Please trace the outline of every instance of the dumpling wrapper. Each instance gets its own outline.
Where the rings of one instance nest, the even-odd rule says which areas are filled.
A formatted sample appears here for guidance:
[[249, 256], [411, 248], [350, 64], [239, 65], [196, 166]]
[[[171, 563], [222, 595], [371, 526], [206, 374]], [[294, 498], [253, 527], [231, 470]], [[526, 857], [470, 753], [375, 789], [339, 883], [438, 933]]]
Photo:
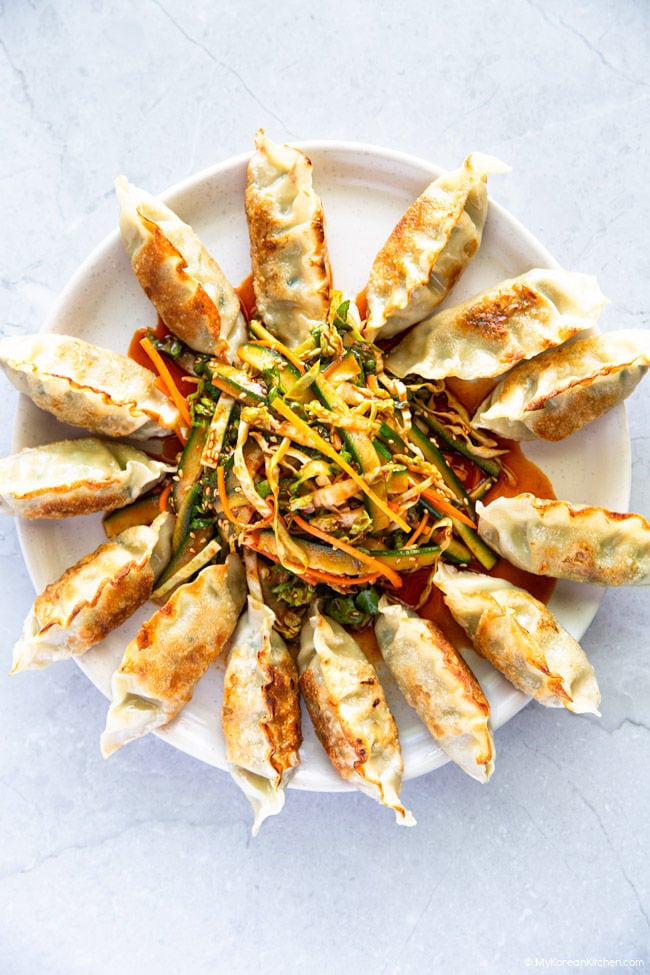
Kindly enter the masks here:
[[120, 207], [120, 230], [125, 249], [131, 261], [136, 277], [168, 329], [195, 351], [233, 360], [240, 345], [246, 340], [247, 328], [237, 294], [218, 264], [208, 252], [192, 228], [181, 220], [172, 210], [149, 193], [130, 184], [125, 176], [118, 176], [115, 184]]
[[520, 441], [538, 438], [554, 442], [562, 440], [607, 412], [630, 395], [645, 374], [650, 363], [650, 333], [646, 330], [630, 329], [577, 338], [573, 342], [545, 352], [527, 362], [522, 362], [504, 377], [478, 408], [472, 421], [475, 426], [488, 429], [507, 438]]
[[434, 577], [434, 584], [442, 591], [445, 602], [455, 619], [468, 635], [476, 651], [485, 658], [517, 688], [547, 707], [564, 707], [573, 712], [599, 714], [600, 695], [593, 669], [580, 645], [558, 622], [545, 605], [525, 591], [500, 578], [465, 570], [458, 570], [439, 561]]
[[445, 753], [469, 775], [481, 782], [488, 781], [494, 767], [494, 744], [489, 722], [490, 708], [481, 687], [468, 666], [437, 625], [399, 603], [391, 603], [385, 596], [379, 602], [380, 613], [375, 620], [375, 633], [380, 651], [407, 702], [416, 712]]
[[255, 149], [248, 166], [245, 205], [250, 237], [253, 283], [258, 313], [269, 330], [290, 347], [295, 347], [310, 337], [311, 330], [327, 320], [332, 279], [325, 234], [325, 221], [322, 203], [312, 186], [312, 164], [306, 155], [296, 148], [274, 144], [260, 129], [255, 136]]
[[79, 438], [28, 448], [0, 460], [0, 513], [13, 513], [26, 518], [59, 518], [112, 510], [126, 505], [152, 487], [167, 473], [172, 472], [174, 468], [129, 445], [90, 438]]
[[488, 210], [488, 199], [486, 185], [488, 175], [508, 171], [509, 167], [498, 160], [480, 153], [471, 153], [459, 169], [446, 173], [431, 183], [423, 193], [406, 211], [375, 258], [371, 269], [366, 291], [368, 314], [363, 334], [370, 341], [389, 338], [427, 317], [445, 298], [478, 250]]
[[238, 556], [231, 553], [223, 564], [209, 566], [202, 570], [194, 581], [179, 587], [164, 606], [146, 622], [126, 648], [121, 663], [112, 678], [112, 701], [107, 718], [106, 728], [101, 737], [101, 752], [106, 757], [128, 742], [170, 722], [191, 699], [197, 683], [224, 648], [236, 625], [246, 599], [246, 584], [243, 566]]
[[544, 350], [561, 344], [581, 330], [593, 327], [605, 302], [594, 276], [558, 269], [533, 269], [518, 277], [504, 281], [456, 306], [445, 309], [416, 325], [385, 359], [386, 368], [401, 378], [411, 373], [426, 379], [439, 379], [451, 376], [469, 380], [501, 375], [523, 359], [530, 359]]
[[373, 666], [366, 658], [356, 641], [334, 620], [313, 611], [301, 630], [301, 647], [298, 659], [301, 692], [315, 728], [316, 733], [336, 771], [370, 797], [394, 810], [398, 824], [410, 826], [416, 824], [412, 814], [402, 806], [400, 797], [403, 763], [396, 725]]
[[127, 529], [66, 570], [59, 579], [51, 583], [35, 601], [26, 619], [21, 637], [14, 647], [12, 674], [31, 668], [42, 668], [54, 662], [83, 654], [133, 614], [150, 596], [155, 580], [170, 559], [174, 517], [165, 513], [158, 516], [150, 526], [142, 525]]
[[269, 816], [279, 813], [284, 805], [287, 782], [293, 770], [299, 763], [299, 748], [301, 743], [300, 706], [296, 665], [284, 641], [273, 628], [275, 614], [258, 599], [248, 595], [248, 610], [240, 621], [231, 641], [231, 650], [225, 672], [222, 723], [226, 744], [226, 757], [230, 772], [249, 800], [254, 812], [253, 835], [257, 835], [262, 822]]
[[477, 501], [478, 532], [486, 542], [513, 565], [534, 574], [604, 586], [650, 585], [650, 523], [639, 514], [613, 512], [601, 507], [576, 504], [560, 500], [543, 500], [527, 492], [516, 496], [499, 498], [486, 505]]
[[155, 374], [126, 356], [73, 337], [51, 333], [33, 334], [0, 339], [0, 363], [14, 386], [29, 397], [35, 404], [61, 421], [105, 436], [141, 439], [163, 436], [180, 423], [179, 410], [155, 387]]

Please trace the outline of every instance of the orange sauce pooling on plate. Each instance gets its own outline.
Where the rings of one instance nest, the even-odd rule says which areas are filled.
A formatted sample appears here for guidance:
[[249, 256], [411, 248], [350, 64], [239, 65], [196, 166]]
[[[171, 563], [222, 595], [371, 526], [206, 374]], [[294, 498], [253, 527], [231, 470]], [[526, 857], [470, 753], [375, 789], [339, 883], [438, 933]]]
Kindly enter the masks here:
[[247, 322], [250, 322], [254, 316], [256, 308], [256, 300], [253, 283], [253, 277], [250, 273], [235, 289], [239, 298], [242, 311]]

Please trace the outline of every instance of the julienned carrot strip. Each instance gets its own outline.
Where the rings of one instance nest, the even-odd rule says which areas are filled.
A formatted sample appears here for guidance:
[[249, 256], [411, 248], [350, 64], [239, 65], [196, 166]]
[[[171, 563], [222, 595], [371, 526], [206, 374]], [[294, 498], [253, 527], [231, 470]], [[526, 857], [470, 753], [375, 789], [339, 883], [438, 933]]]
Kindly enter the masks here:
[[225, 471], [223, 467], [217, 467], [217, 489], [225, 517], [236, 527], [242, 529], [257, 529], [265, 527], [270, 524], [274, 516], [274, 510], [265, 518], [253, 524], [242, 522], [237, 519], [227, 494], [225, 483]]
[[423, 489], [420, 494], [427, 499], [432, 505], [440, 511], [456, 519], [469, 527], [476, 529], [476, 525], [470, 518], [448, 501], [435, 492], [428, 489]]
[[280, 342], [276, 340], [270, 341], [261, 338], [257, 338], [256, 341], [261, 347], [267, 348], [280, 353], [299, 371], [301, 375], [305, 375], [305, 368], [300, 359], [293, 355], [289, 349]]
[[231, 508], [226, 489], [225, 482], [225, 472], [223, 467], [217, 467], [217, 488], [223, 511], [227, 519], [233, 524], [240, 528], [240, 523], [236, 518]]
[[275, 509], [274, 507], [270, 514], [253, 523], [245, 526], [248, 528], [255, 529], [255, 530], [267, 527], [273, 523], [275, 516]]
[[311, 525], [298, 515], [293, 515], [293, 521], [305, 531], [332, 546], [350, 555], [373, 570], [374, 574], [384, 575], [396, 589], [403, 584], [400, 575], [367, 553], [361, 552], [352, 545]]
[[149, 357], [157, 369], [166, 388], [167, 395], [175, 404], [184, 423], [189, 427], [191, 426], [191, 419], [188, 406], [185, 398], [176, 385], [167, 366], [159, 352], [155, 348], [149, 338], [146, 337], [141, 340], [140, 345]]
[[251, 324], [251, 329], [256, 335], [262, 344], [280, 353], [303, 375], [305, 372], [305, 367], [301, 360], [295, 356], [289, 348], [265, 329], [263, 325], [255, 319]]
[[[316, 584], [320, 582], [341, 587], [350, 587], [373, 582], [378, 578], [380, 573], [373, 572], [357, 576], [345, 576], [311, 568], [305, 571], [301, 577], [311, 584]], [[246, 545], [277, 564], [281, 564], [279, 557], [267, 551], [264, 547], [259, 545], [259, 541], [256, 535], [250, 535], [246, 541]]]
[[159, 510], [163, 513], [168, 510], [168, 504], [167, 504], [172, 488], [171, 481], [163, 490], [160, 495], [159, 500]]
[[304, 577], [307, 582], [314, 584], [321, 582], [331, 585], [342, 587], [350, 587], [375, 582], [379, 576], [379, 573], [375, 572], [353, 577], [349, 576], [340, 576], [320, 570], [309, 569], [305, 572]]
[[411, 548], [425, 529], [429, 518], [428, 512], [425, 512], [415, 528], [411, 536], [404, 542], [403, 548]]

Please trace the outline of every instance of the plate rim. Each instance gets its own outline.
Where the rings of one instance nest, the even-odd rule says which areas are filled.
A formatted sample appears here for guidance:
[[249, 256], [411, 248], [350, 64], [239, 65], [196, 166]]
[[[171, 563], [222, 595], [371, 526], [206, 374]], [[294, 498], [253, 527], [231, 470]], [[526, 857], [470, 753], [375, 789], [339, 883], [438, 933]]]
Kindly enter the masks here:
[[[308, 154], [319, 154], [364, 157], [411, 169], [433, 179], [447, 170], [415, 154], [370, 143], [344, 140], [299, 140], [290, 144]], [[120, 227], [116, 226], [95, 245], [68, 279], [56, 297], [39, 330], [42, 334], [53, 331], [63, 311], [88, 277], [89, 271], [106, 257], [116, 246], [121, 248]], [[167, 204], [228, 173], [233, 173], [247, 165], [253, 152], [249, 151], [223, 159], [188, 176], [155, 195]], [[489, 195], [490, 210], [497, 214], [505, 227], [516, 236], [520, 246], [536, 251], [544, 260], [537, 265], [557, 269], [560, 265], [550, 252], [521, 221]], [[192, 747], [192, 740], [182, 733], [183, 742], [174, 741], [175, 721], [153, 733], [160, 739], [212, 767], [227, 771], [227, 765], [214, 764], [200, 749]], [[532, 700], [514, 688], [508, 686], [507, 703], [502, 700], [498, 722], [490, 722], [494, 731], [510, 721]], [[615, 408], [622, 412], [624, 447], [623, 484], [618, 486], [628, 505], [631, 494], [631, 446], [625, 404]], [[289, 787], [303, 791], [326, 792], [347, 792], [356, 790], [353, 785], [340, 778], [324, 784], [314, 784], [308, 774], [297, 781], [289, 780]], [[35, 589], [38, 593], [27, 538], [28, 522], [16, 519], [17, 533], [23, 559]], [[447, 764], [450, 760], [439, 748], [434, 763], [422, 759], [404, 778], [404, 782], [419, 777]], [[21, 417], [28, 399], [21, 393], [16, 409], [13, 431], [13, 449], [20, 449]], [[72, 658], [89, 681], [106, 698], [106, 692], [95, 679], [82, 656]], [[602, 589], [584, 633], [595, 617], [604, 594]], [[314, 167], [314, 183], [318, 192], [317, 172]]]

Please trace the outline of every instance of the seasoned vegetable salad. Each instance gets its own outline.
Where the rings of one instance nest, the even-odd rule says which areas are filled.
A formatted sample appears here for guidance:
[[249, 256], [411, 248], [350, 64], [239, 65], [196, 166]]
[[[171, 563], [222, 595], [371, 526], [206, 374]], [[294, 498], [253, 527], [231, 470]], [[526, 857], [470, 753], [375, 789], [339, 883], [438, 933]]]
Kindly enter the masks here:
[[[274, 564], [264, 574], [265, 596], [276, 612], [278, 629], [288, 638], [297, 636], [305, 611], [315, 597], [324, 598], [331, 617], [359, 629], [377, 612], [378, 586], [399, 591], [403, 574], [432, 566], [441, 555], [459, 565], [475, 560], [489, 570], [497, 559], [475, 530], [475, 502], [487, 493], [501, 475], [503, 449], [490, 437], [473, 430], [462, 404], [440, 383], [405, 384], [384, 372], [382, 351], [362, 338], [356, 306], [335, 293], [328, 321], [315, 329], [308, 341], [290, 351], [257, 320], [251, 320], [251, 340], [239, 349], [240, 366], [197, 356], [192, 366], [200, 381], [188, 399], [192, 424], [172, 493], [177, 519], [175, 567], [215, 537], [228, 545], [240, 545], [258, 552]], [[150, 340], [188, 364], [188, 350], [152, 336]]]

